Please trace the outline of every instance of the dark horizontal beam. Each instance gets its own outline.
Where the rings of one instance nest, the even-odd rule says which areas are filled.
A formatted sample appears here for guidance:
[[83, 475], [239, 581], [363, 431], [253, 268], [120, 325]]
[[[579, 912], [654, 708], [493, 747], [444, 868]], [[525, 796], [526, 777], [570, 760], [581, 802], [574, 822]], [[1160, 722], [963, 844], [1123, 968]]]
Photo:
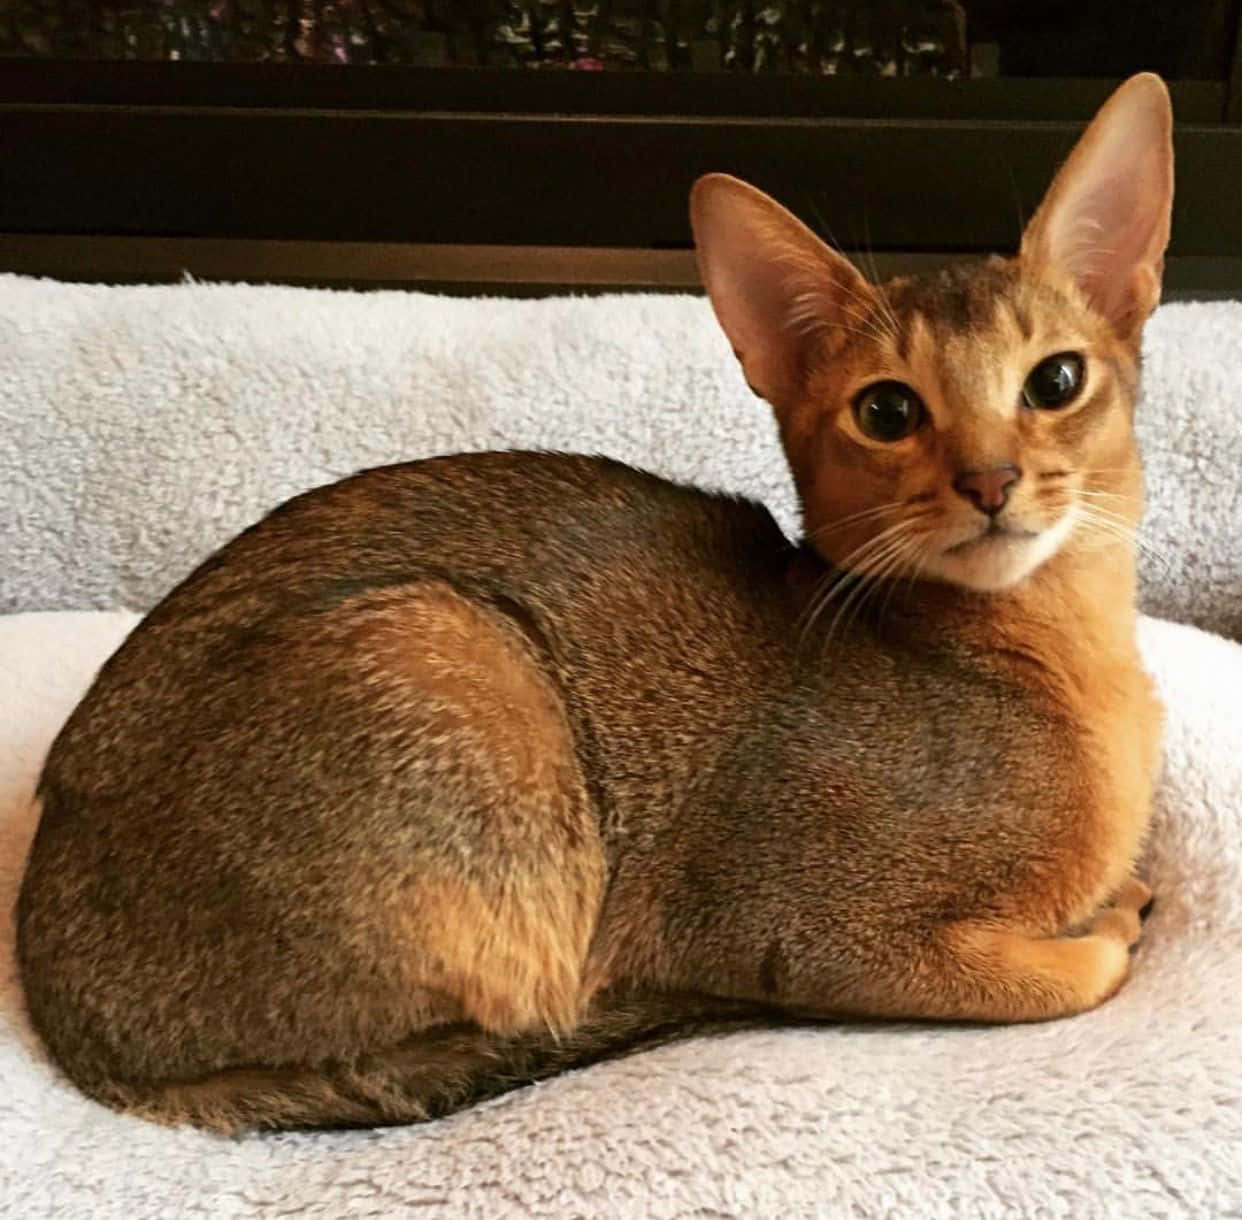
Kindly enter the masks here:
[[[735, 173], [772, 193], [844, 246], [889, 250], [1006, 250], [1015, 247], [1022, 217], [1028, 216], [1081, 128], [1075, 123], [985, 121], [590, 117], [12, 105], [0, 107], [0, 232], [340, 241], [685, 248], [690, 242], [685, 200], [694, 177], [713, 169]], [[1242, 171], [1242, 127], [1181, 127], [1176, 134], [1180, 176], [1172, 252], [1182, 255], [1242, 256], [1242, 211], [1234, 203]]]
[[[189, 276], [200, 280], [365, 288], [416, 287], [459, 292], [538, 293], [556, 291], [698, 291], [701, 287], [693, 252], [589, 247], [470, 246], [381, 243], [0, 235], [0, 271], [77, 281], [128, 282], [169, 282]], [[1171, 258], [1165, 270], [1166, 297], [1242, 296], [1242, 258]], [[920, 273], [963, 257], [959, 254], [894, 252], [871, 255], [851, 253], [872, 277]]]
[[[1088, 119], [1119, 82], [1109, 79], [884, 77], [622, 71], [581, 73], [564, 70], [293, 64], [170, 63], [0, 60], [0, 103], [96, 105], [348, 109], [528, 114], [641, 115], [1068, 120]], [[1179, 119], [1192, 124], [1222, 121], [1227, 89], [1225, 81], [1187, 80], [1169, 82]]]
[[191, 279], [317, 285], [348, 284], [352, 286], [471, 285], [479, 291], [499, 287], [693, 290], [700, 284], [693, 253], [688, 250], [645, 250], [599, 247], [462, 245], [121, 237], [39, 236], [0, 234], [0, 270], [60, 279], [145, 282]]

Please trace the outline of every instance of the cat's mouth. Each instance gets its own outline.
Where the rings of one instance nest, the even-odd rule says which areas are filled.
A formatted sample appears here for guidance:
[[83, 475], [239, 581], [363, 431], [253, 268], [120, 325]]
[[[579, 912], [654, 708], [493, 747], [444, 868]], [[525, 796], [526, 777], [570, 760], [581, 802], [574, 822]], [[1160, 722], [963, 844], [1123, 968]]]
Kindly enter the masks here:
[[980, 591], [996, 591], [1011, 587], [1041, 565], [1060, 549], [1074, 528], [1079, 513], [1072, 507], [1054, 524], [1033, 530], [1010, 519], [992, 520], [969, 536], [926, 558], [923, 568], [934, 577]]
[[993, 520], [983, 529], [973, 536], [946, 548], [945, 554], [956, 555], [978, 548], [1030, 541], [1038, 536], [1040, 532], [1012, 526]]

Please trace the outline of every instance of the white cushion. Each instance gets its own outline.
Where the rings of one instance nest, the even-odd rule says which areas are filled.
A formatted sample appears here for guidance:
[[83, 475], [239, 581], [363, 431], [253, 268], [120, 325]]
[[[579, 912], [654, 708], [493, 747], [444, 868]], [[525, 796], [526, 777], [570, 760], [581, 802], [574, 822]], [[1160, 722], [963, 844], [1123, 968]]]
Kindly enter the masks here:
[[[144, 611], [211, 551], [290, 495], [368, 466], [463, 450], [530, 446], [602, 453], [673, 477], [763, 499], [786, 528], [797, 527], [793, 489], [768, 408], [752, 395], [704, 298], [642, 294], [532, 300], [450, 299], [404, 292], [359, 293], [266, 286], [203, 284], [116, 286], [71, 284], [0, 275], [0, 611], [129, 607]], [[1149, 502], [1140, 572], [1143, 606], [1149, 612], [1242, 639], [1242, 493], [1237, 482], [1242, 456], [1236, 389], [1242, 354], [1242, 302], [1173, 304], [1159, 309], [1145, 332], [1145, 391], [1137, 425], [1148, 466]]]
[[981, 1028], [865, 1024], [753, 1032], [676, 1044], [555, 1079], [432, 1124], [372, 1132], [297, 1134], [229, 1141], [191, 1130], [169, 1130], [115, 1114], [79, 1096], [50, 1066], [26, 1021], [12, 962], [11, 909], [32, 827], [31, 797], [42, 753], [93, 673], [135, 620], [122, 614], [62, 613], [0, 617], [0, 1161], [0, 1211], [19, 1217], [262, 1216], [645, 1217], [878, 1215], [924, 1219], [1013, 1215], [1065, 1218], [1226, 1215], [1242, 1205], [1242, 646], [1188, 628], [1145, 620], [1141, 641], [1169, 708], [1168, 761], [1155, 816], [1149, 870], [1158, 900], [1130, 982], [1112, 1002], [1080, 1018], [1038, 1026]]

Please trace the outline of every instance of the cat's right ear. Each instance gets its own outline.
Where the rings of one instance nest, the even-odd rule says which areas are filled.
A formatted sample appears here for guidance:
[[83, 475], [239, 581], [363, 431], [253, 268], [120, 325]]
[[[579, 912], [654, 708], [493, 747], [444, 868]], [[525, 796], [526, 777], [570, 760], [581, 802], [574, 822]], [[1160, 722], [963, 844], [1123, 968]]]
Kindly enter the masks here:
[[818, 238], [808, 227], [761, 191], [729, 175], [711, 174], [697, 180], [690, 196], [690, 212], [700, 273], [717, 317], [742, 365], [749, 386], [778, 410], [795, 405], [804, 388], [809, 355], [835, 324], [859, 329], [876, 300], [871, 288], [853, 265]]
[[1021, 260], [1034, 267], [1051, 266], [1072, 279], [1088, 304], [1111, 323], [1118, 335], [1137, 347], [1143, 323], [1159, 301], [1165, 249], [1169, 239], [1173, 186], [1172, 110], [1166, 85], [1152, 73], [1141, 73], [1124, 82], [1104, 104], [1066, 160], [1022, 237]]

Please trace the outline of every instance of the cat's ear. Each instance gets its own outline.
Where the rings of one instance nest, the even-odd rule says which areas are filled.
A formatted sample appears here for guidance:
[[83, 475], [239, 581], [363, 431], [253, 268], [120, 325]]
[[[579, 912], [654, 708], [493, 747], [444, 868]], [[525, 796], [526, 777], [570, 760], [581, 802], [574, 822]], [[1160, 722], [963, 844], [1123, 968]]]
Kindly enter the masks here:
[[824, 331], [840, 324], [858, 329], [875, 298], [869, 285], [849, 261], [831, 249], [798, 219], [758, 189], [728, 175], [712, 174], [698, 179], [691, 193], [690, 210], [700, 272], [717, 317], [738, 358], [750, 387], [779, 410], [796, 402], [804, 383], [808, 356]]
[[1159, 77], [1146, 72], [1129, 79], [1114, 92], [1095, 117], [1061, 169], [1023, 235], [1020, 258], [1030, 266], [1050, 265], [1074, 281], [1092, 308], [1108, 319], [1120, 337], [1136, 345], [1144, 321], [1158, 302], [1165, 249], [1168, 241], [1173, 188], [1172, 113], [1167, 89]]

